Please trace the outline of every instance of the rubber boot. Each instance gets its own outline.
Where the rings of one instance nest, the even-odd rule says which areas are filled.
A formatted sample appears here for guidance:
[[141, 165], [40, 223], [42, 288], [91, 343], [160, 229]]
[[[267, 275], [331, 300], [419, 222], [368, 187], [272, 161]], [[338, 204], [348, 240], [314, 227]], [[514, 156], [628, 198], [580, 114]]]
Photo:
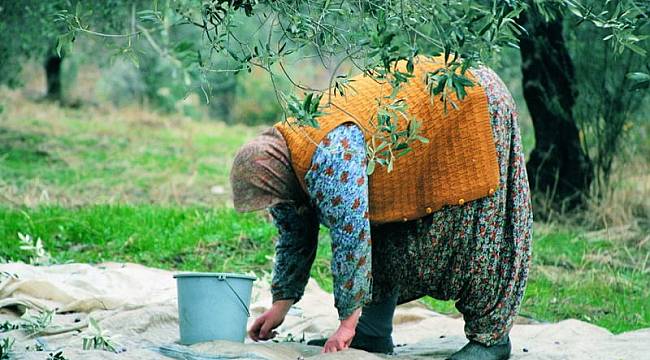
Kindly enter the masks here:
[[491, 346], [486, 346], [478, 342], [472, 340], [462, 348], [451, 356], [448, 360], [505, 360], [509, 358], [511, 353], [511, 343], [508, 335], [503, 340], [498, 343]]

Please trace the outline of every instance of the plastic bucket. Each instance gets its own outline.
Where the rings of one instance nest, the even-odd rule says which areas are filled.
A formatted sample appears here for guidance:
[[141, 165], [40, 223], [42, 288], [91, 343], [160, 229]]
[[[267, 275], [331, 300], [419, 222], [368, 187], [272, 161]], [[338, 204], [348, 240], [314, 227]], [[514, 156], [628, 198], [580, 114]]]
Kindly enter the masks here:
[[246, 326], [249, 315], [249, 306], [254, 276], [225, 273], [183, 273], [174, 275], [177, 280], [180, 338], [180, 343], [186, 345], [213, 340], [227, 340], [237, 342], [243, 342], [246, 335]]

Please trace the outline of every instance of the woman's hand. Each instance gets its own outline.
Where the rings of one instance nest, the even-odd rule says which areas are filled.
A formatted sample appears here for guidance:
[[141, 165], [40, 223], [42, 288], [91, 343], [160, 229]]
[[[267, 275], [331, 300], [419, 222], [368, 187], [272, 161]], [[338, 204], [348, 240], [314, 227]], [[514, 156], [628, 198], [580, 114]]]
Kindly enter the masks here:
[[333, 335], [328, 339], [323, 348], [323, 353], [336, 352], [349, 348], [350, 345], [355, 335], [355, 331], [361, 311], [360, 307], [352, 313], [349, 317], [342, 321], [339, 327]]
[[323, 353], [335, 352], [343, 350], [349, 348], [350, 344], [354, 337], [355, 333], [355, 329], [351, 329], [342, 325], [341, 325], [334, 334], [329, 337], [323, 348]]
[[277, 334], [274, 329], [281, 325], [286, 315], [294, 301], [292, 300], [279, 300], [274, 302], [271, 308], [258, 317], [248, 331], [249, 336], [253, 341], [268, 340], [274, 338]]

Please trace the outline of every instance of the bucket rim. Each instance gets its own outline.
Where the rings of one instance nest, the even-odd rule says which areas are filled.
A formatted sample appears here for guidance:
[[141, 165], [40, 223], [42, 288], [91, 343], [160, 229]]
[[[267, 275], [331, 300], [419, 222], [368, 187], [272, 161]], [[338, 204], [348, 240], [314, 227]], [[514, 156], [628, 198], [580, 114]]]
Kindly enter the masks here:
[[233, 278], [249, 280], [253, 280], [253, 281], [257, 279], [255, 276], [243, 274], [233, 273], [225, 273], [203, 272], [186, 272], [184, 273], [173, 274], [173, 278], [199, 277], [202, 277]]

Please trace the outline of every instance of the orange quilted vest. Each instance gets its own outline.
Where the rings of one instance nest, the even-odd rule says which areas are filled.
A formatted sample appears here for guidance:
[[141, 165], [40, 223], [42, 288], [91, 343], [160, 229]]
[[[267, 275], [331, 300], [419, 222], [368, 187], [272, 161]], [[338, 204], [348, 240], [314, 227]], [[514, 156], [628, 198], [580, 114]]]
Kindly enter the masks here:
[[[451, 99], [459, 106], [457, 110], [450, 106], [444, 111], [442, 103], [432, 100], [425, 83], [426, 73], [434, 71], [442, 66], [438, 59], [417, 57], [413, 76], [399, 91], [397, 97], [405, 100], [408, 105], [407, 111], [421, 122], [421, 135], [429, 139], [427, 145], [418, 141], [411, 144], [413, 151], [396, 159], [392, 173], [379, 165], [369, 179], [369, 216], [373, 224], [417, 219], [448, 205], [458, 205], [493, 194], [499, 183], [499, 170], [485, 91], [475, 81], [470, 70], [468, 76], [477, 85], [465, 88], [468, 95], [461, 102], [451, 95]], [[294, 123], [281, 122], [275, 125], [287, 142], [294, 170], [304, 189], [304, 176], [310, 167], [312, 156], [318, 143], [332, 130], [341, 124], [353, 122], [363, 129], [375, 130], [370, 121], [377, 114], [377, 98], [390, 95], [391, 87], [388, 83], [381, 84], [371, 78], [358, 75], [351, 84], [355, 91], [349, 91], [345, 97], [336, 97], [333, 101], [334, 105], [325, 110], [326, 114], [318, 119], [320, 128], [299, 127]], [[366, 130], [365, 135], [367, 141], [372, 135]]]

